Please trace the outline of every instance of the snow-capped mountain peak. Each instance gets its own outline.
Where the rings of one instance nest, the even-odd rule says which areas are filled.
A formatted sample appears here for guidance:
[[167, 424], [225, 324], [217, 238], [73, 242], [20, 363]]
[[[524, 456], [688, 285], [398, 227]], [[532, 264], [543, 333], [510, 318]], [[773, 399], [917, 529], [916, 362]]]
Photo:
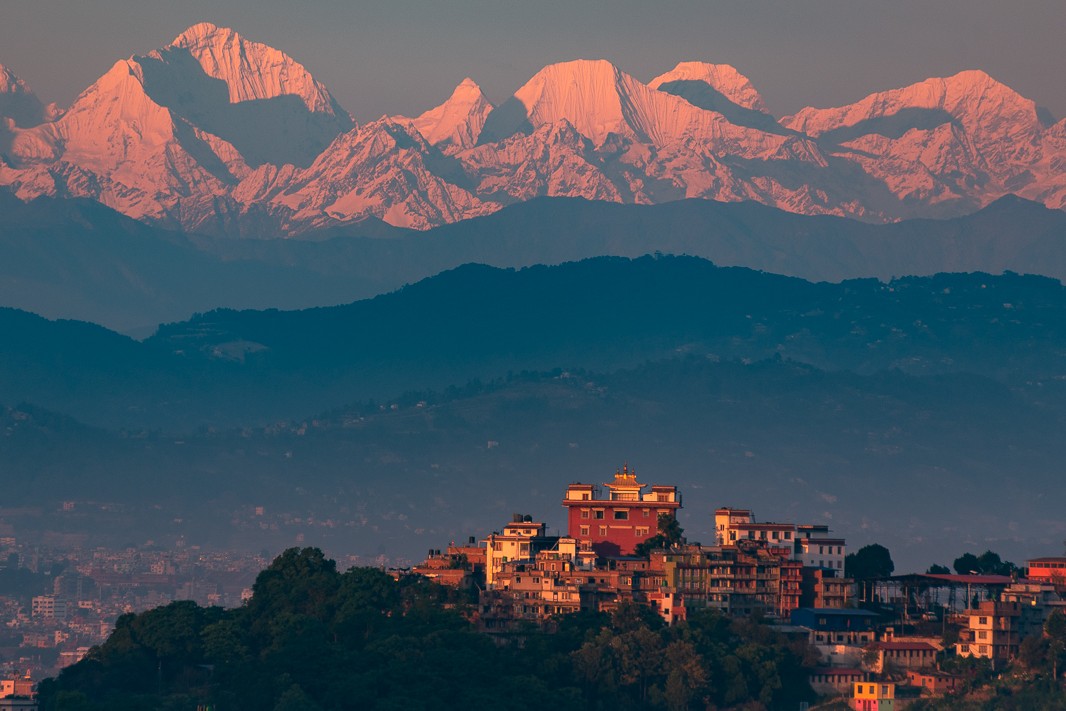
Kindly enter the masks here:
[[176, 38], [169, 47], [185, 49], [198, 61], [207, 75], [226, 83], [231, 103], [275, 98], [286, 95], [298, 96], [310, 112], [331, 114], [345, 113], [322, 84], [314, 79], [304, 66], [281, 51], [267, 45], [245, 39], [234, 30], [204, 22], [192, 26]]
[[991, 122], [1000, 123], [1005, 119], [1013, 122], [1038, 123], [1036, 104], [981, 70], [967, 70], [949, 77], [932, 78], [898, 89], [874, 93], [853, 104], [828, 109], [805, 108], [793, 116], [782, 119], [784, 125], [812, 136], [816, 136], [841, 127], [856, 125], [863, 121], [895, 115], [905, 110], [939, 111], [973, 129], [987, 129]]
[[[730, 65], [685, 61], [646, 84], [607, 61], [582, 59], [545, 66], [495, 109], [472, 79], [463, 79], [444, 102], [414, 118], [392, 116], [359, 127], [306, 68], [279, 50], [244, 38], [231, 29], [200, 22], [157, 51], [119, 61], [55, 120], [17, 77], [0, 67], [0, 183], [25, 200], [40, 195], [89, 197], [138, 218], [192, 230], [285, 236], [371, 217], [420, 229], [491, 212], [509, 203], [546, 195], [652, 204], [684, 198], [757, 201], [796, 212], [841, 215], [876, 221], [959, 215], [1012, 193], [1058, 208], [1066, 207], [1066, 120], [1055, 123], [1030, 100], [976, 69], [874, 93], [850, 105], [825, 109], [807, 108], [778, 122], [748, 79]], [[12, 108], [19, 101], [31, 103], [29, 114]]]
[[483, 93], [479, 85], [467, 76], [455, 89], [449, 98], [442, 104], [409, 121], [425, 138], [429, 143], [449, 152], [475, 145], [487, 118], [493, 107]]
[[724, 120], [720, 114], [702, 109], [678, 97], [652, 89], [607, 61], [582, 59], [546, 66], [514, 94], [513, 98], [496, 109], [487, 121], [486, 132], [495, 140], [566, 120], [582, 135], [601, 146], [612, 135], [657, 146], [663, 146], [688, 138], [713, 133], [714, 125]]
[[679, 63], [675, 68], [653, 79], [648, 85], [651, 89], [658, 89], [665, 84], [680, 81], [697, 81], [705, 83], [734, 103], [744, 108], [767, 113], [764, 101], [749, 79], [732, 66], [727, 64], [715, 64], [693, 61]]

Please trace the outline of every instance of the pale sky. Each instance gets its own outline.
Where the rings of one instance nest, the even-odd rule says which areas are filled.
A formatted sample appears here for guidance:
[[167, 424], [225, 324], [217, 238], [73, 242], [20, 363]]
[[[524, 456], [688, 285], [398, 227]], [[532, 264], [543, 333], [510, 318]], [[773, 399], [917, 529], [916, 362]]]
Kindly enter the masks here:
[[492, 101], [499, 104], [544, 65], [577, 58], [605, 58], [644, 82], [687, 59], [732, 64], [749, 77], [778, 117], [807, 105], [832, 106], [853, 102], [874, 91], [899, 87], [933, 76], [947, 76], [965, 69], [983, 69], [1061, 118], [1066, 115], [1066, 0], [801, 0], [762, 2], [755, 0], [572, 1], [515, 2], [511, 0], [394, 0], [359, 2], [340, 0], [138, 0], [0, 0], [0, 61], [25, 80], [43, 100], [67, 105], [118, 59], [164, 46], [188, 26], [204, 20], [233, 28], [250, 39], [272, 45], [304, 64], [361, 123], [388, 113], [414, 115], [441, 102], [466, 75], [478, 82]]

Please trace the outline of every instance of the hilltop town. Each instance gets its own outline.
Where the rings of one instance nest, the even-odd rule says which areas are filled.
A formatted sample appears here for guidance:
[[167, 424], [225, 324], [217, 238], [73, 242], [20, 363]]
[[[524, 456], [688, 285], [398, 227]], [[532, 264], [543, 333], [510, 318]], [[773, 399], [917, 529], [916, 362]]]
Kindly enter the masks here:
[[723, 507], [714, 510], [716, 540], [709, 545], [686, 541], [675, 518], [683, 498], [675, 486], [642, 484], [626, 465], [603, 487], [575, 482], [566, 488], [562, 503], [567, 511], [567, 535], [548, 536], [545, 524], [520, 514], [484, 539], [429, 552], [425, 561], [405, 573], [422, 575], [446, 585], [478, 591], [478, 628], [491, 635], [520, 634], [531, 622], [549, 630], [561, 615], [586, 611], [613, 611], [630, 602], [649, 607], [671, 626], [709, 608], [732, 617], [757, 617], [788, 635], [805, 640], [818, 655], [809, 672], [809, 684], [818, 694], [850, 699], [855, 709], [902, 708], [911, 700], [961, 691], [970, 678], [944, 670], [955, 660], [983, 660], [991, 670], [1002, 669], [1042, 637], [1051, 613], [1066, 613], [1066, 556], [1032, 558], [1024, 570], [1005, 575], [942, 571], [893, 576], [891, 568], [873, 576], [849, 569], [847, 543], [824, 524], [757, 522], [752, 509]]
[[[576, 482], [564, 487], [561, 501], [567, 520], [565, 535], [549, 535], [546, 522], [518, 513], [499, 530], [431, 551], [420, 564], [376, 571], [400, 590], [418, 590], [445, 610], [457, 611], [476, 634], [502, 647], [522, 649], [531, 635], [555, 635], [573, 620], [641, 614], [665, 630], [704, 626], [709, 619], [751, 621], [767, 627], [792, 655], [812, 698], [835, 699], [856, 709], [902, 708], [974, 692], [1005, 670], [1023, 668], [1030, 674], [1050, 663], [1053, 680], [1060, 675], [1066, 604], [1066, 556], [1036, 557], [1021, 569], [991, 553], [961, 556], [955, 573], [935, 565], [929, 572], [895, 575], [889, 551], [875, 544], [849, 553], [846, 540], [826, 524], [758, 521], [752, 509], [724, 506], [713, 510], [715, 540], [707, 544], [687, 540], [676, 516], [684, 500], [677, 485], [643, 483], [627, 464], [602, 485]], [[94, 552], [84, 560], [68, 557], [49, 594], [34, 594], [24, 606], [14, 596], [2, 599], [8, 618], [7, 674], [0, 687], [0, 708], [36, 709], [34, 682], [86, 657], [98, 663], [114, 643], [108, 638], [118, 617], [120, 628], [141, 619], [125, 613], [155, 608], [156, 615], [189, 603], [201, 610], [226, 608], [247, 616], [264, 594], [263, 572], [253, 587], [249, 580], [268, 563], [264, 557], [184, 552]], [[268, 572], [290, 557], [321, 559], [322, 553], [291, 549], [268, 568]], [[18, 569], [19, 554], [11, 553], [6, 565], [28, 574], [43, 564], [34, 558]], [[427, 593], [415, 581], [440, 585], [447, 593]], [[734, 633], [735, 644], [754, 628]], [[348, 574], [374, 569], [353, 567]]]

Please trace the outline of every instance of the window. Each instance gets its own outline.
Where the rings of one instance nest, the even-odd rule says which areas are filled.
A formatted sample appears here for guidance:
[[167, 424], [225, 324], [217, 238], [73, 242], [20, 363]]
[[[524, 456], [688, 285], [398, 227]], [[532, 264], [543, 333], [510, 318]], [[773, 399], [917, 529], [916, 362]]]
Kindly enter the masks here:
[[606, 536], [607, 534], [607, 527], [605, 526], [600, 526], [599, 529], [599, 535], [602, 536]]
[[590, 513], [589, 509], [581, 509], [580, 517], [583, 519], [587, 519], [590, 517]]
[[587, 536], [589, 535], [590, 527], [586, 525], [584, 526], [580, 526], [580, 535], [583, 536]]
[[661, 502], [667, 502], [669, 501], [669, 497], [667, 494], [663, 493], [658, 493], [656, 496], [656, 501]]
[[604, 510], [602, 509], [598, 509], [594, 511], [594, 518], [597, 519], [603, 519], [604, 517]]
[[986, 617], [979, 617], [979, 623], [980, 625], [984, 625], [988, 624], [988, 618]]
[[613, 513], [614, 520], [628, 520], [629, 516], [629, 511], [625, 509], [619, 510], [615, 509]]
[[647, 519], [650, 515], [650, 509], [645, 508], [644, 510], [643, 508], [643, 517]]
[[582, 500], [590, 500], [590, 494], [586, 492], [582, 494]]
[[784, 534], [785, 541], [786, 540], [791, 540], [792, 536], [791, 532], [787, 530]]

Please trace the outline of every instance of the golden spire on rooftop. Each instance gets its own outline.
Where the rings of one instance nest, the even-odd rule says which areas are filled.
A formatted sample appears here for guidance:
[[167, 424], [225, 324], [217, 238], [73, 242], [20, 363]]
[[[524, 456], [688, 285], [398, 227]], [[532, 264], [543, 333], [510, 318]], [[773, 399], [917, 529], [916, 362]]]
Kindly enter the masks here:
[[608, 487], [615, 487], [638, 488], [643, 486], [637, 482], [636, 477], [635, 469], [631, 470], [628, 466], [628, 462], [626, 462], [621, 470], [616, 469], [614, 480], [611, 484], [607, 484]]

